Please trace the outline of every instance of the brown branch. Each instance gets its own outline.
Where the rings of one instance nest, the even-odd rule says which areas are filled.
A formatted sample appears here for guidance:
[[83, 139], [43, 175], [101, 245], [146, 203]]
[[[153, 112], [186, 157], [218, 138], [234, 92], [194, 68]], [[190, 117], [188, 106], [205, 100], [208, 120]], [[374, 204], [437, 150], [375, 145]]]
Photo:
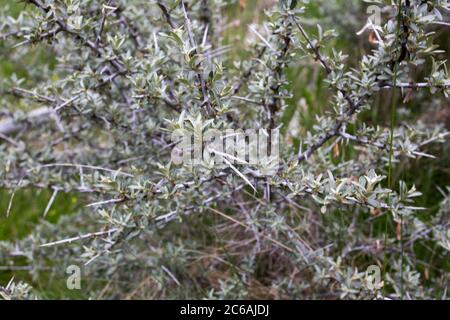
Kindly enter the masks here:
[[[103, 52], [95, 43], [88, 39], [86, 39], [79, 34], [71, 30], [64, 21], [63, 21], [54, 14], [53, 15], [55, 21], [61, 29], [63, 31], [74, 36], [75, 38], [79, 39], [82, 43], [88, 47], [93, 51], [99, 56], [103, 56]], [[122, 65], [118, 58], [114, 58], [106, 61], [111, 64], [114, 69], [119, 72], [124, 72]], [[47, 14], [50, 10], [50, 7], [45, 6], [38, 0], [27, 0]]]
[[[315, 143], [307, 150], [303, 153], [300, 153], [298, 157], [298, 161], [301, 162], [307, 159], [316, 151], [320, 148], [327, 142], [331, 139], [339, 135], [341, 129], [345, 122], [345, 119], [341, 119], [336, 121], [334, 128], [329, 131], [320, 139]], [[314, 46], [311, 40], [303, 28], [295, 19], [295, 17], [292, 17], [294, 22], [307, 42], [309, 46], [314, 53], [317, 59], [321, 64], [324, 68], [327, 74], [329, 74], [333, 71], [326, 61], [322, 56], [318, 48]], [[358, 109], [361, 105], [360, 102], [354, 102], [349, 95], [348, 92], [342, 89], [337, 89], [341, 93], [349, 105], [349, 109], [347, 112], [347, 117], [351, 117]]]
[[174, 28], [175, 30], [176, 26], [172, 20], [171, 16], [166, 6], [160, 1], [158, 1], [157, 4], [161, 10], [167, 22], [173, 30]]
[[[103, 8], [103, 12], [102, 19], [100, 25], [99, 30], [97, 33], [96, 42], [94, 43], [98, 46], [99, 45], [101, 41], [102, 35], [105, 25], [107, 17], [107, 13], [105, 8]], [[108, 0], [107, 4], [105, 5], [109, 6], [111, 2], [111, 0]]]
[[[200, 81], [202, 95], [203, 97], [203, 103], [206, 104], [207, 108], [207, 113], [211, 115], [215, 115], [215, 111], [212, 106], [207, 92], [206, 83], [201, 72], [202, 71], [198, 72], [197, 71], [197, 76], [199, 83]], [[191, 48], [196, 50], [197, 48], [196, 42], [192, 32], [191, 23], [183, 0], [181, 2], [181, 7], [182, 7], [185, 20], [185, 25], [187, 30]]]

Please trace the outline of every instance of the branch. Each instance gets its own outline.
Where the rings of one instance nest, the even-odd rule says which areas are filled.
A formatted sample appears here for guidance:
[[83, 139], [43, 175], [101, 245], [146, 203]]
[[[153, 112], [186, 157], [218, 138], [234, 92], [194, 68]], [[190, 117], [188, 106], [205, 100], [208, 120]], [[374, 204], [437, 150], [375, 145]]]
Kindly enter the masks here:
[[[56, 22], [61, 29], [61, 30], [65, 32], [73, 35], [80, 40], [88, 47], [98, 55], [103, 56], [102, 50], [93, 42], [83, 37], [78, 33], [71, 30], [64, 21], [63, 21], [53, 13], [53, 16]], [[106, 61], [112, 65], [115, 70], [122, 73], [124, 71], [121, 63], [117, 57], [115, 57]], [[45, 6], [38, 0], [27, 0], [47, 14], [50, 10], [50, 7]]]
[[[206, 103], [207, 109], [207, 113], [210, 113], [211, 115], [215, 115], [215, 111], [212, 106], [207, 92], [206, 83], [201, 72], [197, 72], [198, 81], [200, 82], [203, 99], [203, 103]], [[185, 20], [185, 25], [187, 30], [190, 43], [191, 47], [192, 48], [196, 50], [197, 48], [196, 42], [192, 32], [190, 19], [189, 19], [184, 2], [183, 0], [181, 2], [181, 7], [182, 7]]]
[[40, 245], [40, 247], [49, 247], [62, 244], [71, 243], [75, 241], [92, 238], [104, 235], [108, 235], [116, 232], [120, 229], [115, 228], [100, 232], [90, 233], [86, 234], [75, 237], [65, 239], [48, 243]]
[[[26, 122], [35, 122], [39, 124], [48, 120], [53, 113], [58, 111], [76, 101], [81, 97], [81, 93], [77, 93], [72, 97], [68, 99], [63, 99], [63, 102], [60, 104], [56, 104], [57, 100], [56, 98], [50, 97], [43, 95], [18, 87], [14, 87], [11, 92], [16, 95], [25, 96], [25, 95], [35, 97], [38, 102], [51, 104], [55, 105], [52, 107], [44, 107], [33, 110], [28, 113], [25, 118]], [[22, 129], [23, 125], [19, 122], [13, 119], [7, 119], [0, 122], [0, 134], [8, 135], [18, 131]], [[102, 87], [107, 84], [121, 74], [119, 72], [109, 76], [96, 85], [93, 89], [98, 89]]]
[[98, 31], [95, 44], [96, 44], [97, 47], [99, 45], [101, 41], [102, 35], [106, 21], [107, 18], [107, 14], [105, 6], [109, 6], [111, 2], [111, 0], [107, 0], [109, 1], [105, 4], [107, 5], [103, 5], [103, 12], [102, 19], [100, 24], [99, 31]]
[[174, 28], [175, 30], [176, 26], [173, 22], [166, 6], [160, 1], [158, 1], [157, 4], [161, 10], [167, 22], [173, 30]]
[[396, 88], [407, 89], [412, 89], [431, 88], [445, 88], [450, 87], [450, 83], [448, 84], [436, 85], [425, 82], [417, 83], [412, 82], [410, 83], [398, 83], [394, 85], [395, 84], [385, 84], [380, 87], [382, 89], [390, 89], [396, 87]]
[[[49, 31], [39, 35], [39, 40], [40, 40], [53, 37], [57, 35], [58, 33], [62, 31], [62, 29], [60, 28], [56, 28], [55, 30]], [[13, 48], [15, 48], [32, 43], [37, 40], [31, 39], [27, 39], [14, 45]], [[27, 36], [26, 34], [25, 37]]]
[[[360, 145], [366, 145], [375, 147], [381, 150], [388, 151], [390, 150], [390, 146], [385, 143], [383, 143], [375, 141], [371, 141], [365, 137], [363, 138], [352, 135], [345, 132], [340, 132], [339, 135], [345, 139], [352, 141]], [[435, 156], [431, 155], [418, 151], [409, 151], [410, 154], [418, 157], [422, 156], [430, 158], [435, 158]], [[393, 147], [393, 151], [397, 152], [401, 152], [401, 150], [394, 148]]]
[[[247, 82], [250, 77], [258, 64], [254, 61], [253, 61], [252, 65], [243, 73], [237, 82], [233, 87], [233, 91], [232, 93], [233, 95], [237, 95], [241, 89], [243, 85]], [[261, 59], [265, 52], [267, 47], [265, 45], [258, 53], [257, 58], [254, 60], [259, 61]]]
[[[327, 134], [314, 144], [306, 151], [303, 153], [300, 152], [298, 156], [298, 161], [301, 162], [307, 159], [327, 142], [334, 137], [341, 135], [341, 129], [345, 122], [345, 118], [337, 120], [335, 125]], [[314, 46], [311, 40], [301, 25], [296, 20], [294, 16], [293, 18], [294, 22], [307, 42], [309, 46], [314, 53], [317, 61], [318, 59], [328, 75], [333, 71], [321, 54], [318, 48]], [[347, 117], [351, 117], [359, 108], [361, 106], [361, 102], [354, 102], [346, 91], [341, 89], [338, 89], [348, 103], [350, 107], [346, 114]], [[428, 83], [397, 83], [394, 87], [401, 88], [407, 88], [414, 89], [432, 87], [442, 87], [440, 88], [448, 87], [448, 85], [434, 86]], [[394, 84], [385, 84], [380, 87], [383, 89], [393, 88]], [[358, 142], [356, 139], [352, 141]]]
[[[30, 122], [34, 122], [38, 124], [47, 121], [49, 117], [53, 111], [53, 109], [48, 107], [43, 107], [30, 111], [26, 116], [26, 121]], [[22, 124], [13, 119], [7, 119], [0, 122], [0, 134], [6, 135], [11, 134], [20, 130], [23, 128]]]

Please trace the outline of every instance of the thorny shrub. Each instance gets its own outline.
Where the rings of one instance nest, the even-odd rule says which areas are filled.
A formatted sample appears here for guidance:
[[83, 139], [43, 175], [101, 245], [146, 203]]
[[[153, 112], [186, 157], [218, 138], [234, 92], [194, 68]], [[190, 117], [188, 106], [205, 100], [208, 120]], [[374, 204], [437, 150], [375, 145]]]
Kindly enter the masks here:
[[[447, 298], [450, 242], [449, 215], [449, 188], [438, 186], [444, 200], [434, 211], [415, 204], [422, 194], [414, 180], [402, 181], [401, 167], [441, 156], [447, 133], [445, 125], [421, 121], [434, 105], [446, 104], [450, 85], [444, 52], [434, 42], [439, 32], [448, 28], [448, 0], [336, 1], [283, 0], [267, 6], [262, 20], [249, 26], [244, 45], [234, 43], [226, 13], [227, 7], [249, 5], [248, 1], [202, 0], [102, 0], [23, 0], [27, 7], [16, 17], [0, 17], [1, 52], [20, 69], [26, 69], [26, 76], [15, 75], [1, 81], [0, 113], [0, 186], [12, 192], [6, 214], [14, 216], [14, 195], [22, 189], [52, 190], [44, 218], [55, 199], [65, 193], [74, 194], [87, 205], [71, 215], [65, 215], [55, 224], [41, 222], [27, 238], [0, 242], [0, 261], [12, 268], [26, 263], [30, 277], [16, 278], [0, 290], [4, 299], [40, 297], [30, 286], [40, 277], [64, 277], [67, 265], [79, 265], [82, 269], [82, 287], [87, 296], [95, 298], [279, 298], [298, 299]], [[279, 167], [275, 175], [264, 175], [260, 168], [233, 161], [234, 154], [221, 154], [227, 166], [174, 164], [171, 159], [178, 142], [171, 139], [172, 131], [182, 130], [188, 134], [200, 128], [222, 130], [248, 129], [281, 130]], [[316, 105], [307, 89], [300, 99], [292, 75], [314, 69], [317, 88], [325, 88], [323, 109], [311, 110]], [[382, 271], [381, 282], [369, 287], [365, 270], [374, 264]], [[22, 64], [35, 50], [43, 50], [49, 58], [46, 63]], [[362, 39], [363, 49], [336, 46], [340, 38]], [[381, 100], [386, 117], [377, 123], [367, 117]], [[412, 100], [426, 111], [415, 117], [403, 106]], [[359, 14], [375, 3], [381, 21]], [[246, 47], [241, 59], [231, 54], [235, 46]], [[304, 119], [307, 113], [317, 115], [312, 119]]]

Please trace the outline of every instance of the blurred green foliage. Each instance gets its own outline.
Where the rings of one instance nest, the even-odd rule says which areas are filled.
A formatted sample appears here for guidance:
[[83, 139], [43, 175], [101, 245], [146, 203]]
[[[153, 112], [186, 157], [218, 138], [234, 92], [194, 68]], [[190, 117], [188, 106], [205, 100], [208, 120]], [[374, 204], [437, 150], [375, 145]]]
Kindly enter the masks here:
[[[13, 240], [22, 238], [32, 231], [34, 225], [40, 220], [51, 196], [51, 192], [47, 191], [33, 191], [29, 190], [25, 191], [21, 190], [16, 193], [14, 200], [11, 215], [7, 218], [5, 215], [11, 195], [9, 192], [0, 190], [0, 240]], [[26, 78], [26, 65], [34, 65], [40, 63], [46, 63], [51, 62], [55, 59], [43, 50], [38, 47], [34, 55], [27, 57], [23, 64], [18, 64], [8, 59], [8, 52], [3, 52], [1, 41], [0, 43], [0, 77], [9, 77], [14, 74], [22, 78]], [[54, 224], [62, 214], [72, 213], [77, 206], [77, 197], [66, 195], [60, 192], [47, 215], [46, 220]], [[27, 9], [24, 3], [13, 0], [0, 0], [0, 10], [5, 11], [13, 17], [17, 17], [21, 11]]]

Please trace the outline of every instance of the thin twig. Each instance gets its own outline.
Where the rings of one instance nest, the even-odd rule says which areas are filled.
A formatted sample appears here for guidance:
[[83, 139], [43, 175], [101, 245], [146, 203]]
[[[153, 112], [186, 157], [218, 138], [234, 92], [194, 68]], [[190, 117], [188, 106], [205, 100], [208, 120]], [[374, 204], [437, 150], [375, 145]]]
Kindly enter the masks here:
[[169, 24], [172, 29], [175, 29], [176, 27], [176, 26], [172, 20], [171, 16], [166, 6], [160, 1], [158, 1], [157, 4], [161, 10], [168, 24]]
[[59, 189], [58, 188], [54, 188], [54, 191], [46, 207], [43, 215], [44, 217], [45, 218], [50, 210], [52, 205], [54, 202], [59, 191]]
[[119, 170], [115, 170], [98, 166], [84, 165], [80, 164], [68, 163], [52, 163], [54, 164], [49, 164], [41, 165], [34, 167], [28, 170], [28, 172], [44, 168], [59, 167], [69, 167], [80, 168], [80, 167], [89, 169], [114, 173], [114, 175], [120, 175], [128, 177], [134, 177], [133, 175]]
[[[98, 33], [97, 31], [96, 43], [94, 43], [98, 46], [99, 45], [101, 41], [102, 35], [105, 25], [107, 17], [107, 7], [106, 9], [104, 4], [103, 6], [102, 13], [102, 19], [100, 25]], [[111, 0], [108, 0], [107, 4], [105, 5], [108, 7], [110, 6]]]
[[75, 241], [77, 241], [85, 239], [92, 238], [117, 232], [120, 229], [116, 228], [113, 228], [108, 230], [99, 232], [91, 233], [86, 234], [75, 237], [65, 239], [47, 243], [41, 245], [38, 247], [49, 247], [62, 244], [71, 243]]
[[[200, 70], [199, 72], [197, 72], [198, 81], [200, 82], [201, 90], [203, 98], [203, 102], [207, 107], [207, 111], [210, 115], [214, 115], [216, 113], [215, 112], [212, 106], [207, 92], [206, 83], [202, 74]], [[192, 31], [191, 24], [184, 2], [185, 1], [181, 1], [181, 7], [182, 7], [185, 20], [185, 25], [187, 30], [191, 48], [197, 50], [197, 47], [195, 39]]]

